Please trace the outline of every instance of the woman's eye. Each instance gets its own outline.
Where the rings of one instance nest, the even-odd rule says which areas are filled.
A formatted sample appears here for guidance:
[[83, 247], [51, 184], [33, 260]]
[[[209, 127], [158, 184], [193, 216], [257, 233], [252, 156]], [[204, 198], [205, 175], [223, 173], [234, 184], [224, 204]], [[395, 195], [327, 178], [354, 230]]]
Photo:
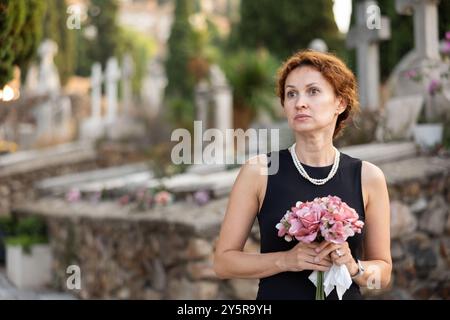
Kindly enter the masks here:
[[288, 91], [290, 92], [286, 92], [288, 93], [286, 94], [288, 98], [292, 98], [296, 96], [296, 92], [294, 91]]
[[314, 88], [314, 87], [310, 89], [310, 93], [311, 95], [315, 95], [321, 91], [317, 88]]

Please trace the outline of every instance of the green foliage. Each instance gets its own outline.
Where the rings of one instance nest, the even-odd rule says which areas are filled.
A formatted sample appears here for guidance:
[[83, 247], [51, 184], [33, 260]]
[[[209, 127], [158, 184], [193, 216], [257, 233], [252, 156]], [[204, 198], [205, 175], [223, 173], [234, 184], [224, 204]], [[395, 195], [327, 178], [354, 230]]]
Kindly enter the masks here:
[[10, 230], [9, 236], [5, 240], [6, 245], [18, 245], [23, 247], [25, 252], [29, 253], [32, 245], [37, 244], [47, 243], [48, 242], [46, 225], [44, 220], [37, 216], [31, 216], [22, 219], [18, 221], [16, 225], [10, 223], [8, 226]]
[[42, 19], [45, 6], [45, 2], [37, 0], [0, 0], [0, 87], [3, 87], [6, 83], [12, 79], [14, 64], [24, 68], [33, 57], [35, 53], [42, 34]]
[[194, 49], [195, 45], [201, 43], [201, 38], [195, 39], [195, 35], [189, 22], [189, 16], [192, 12], [193, 3], [192, 0], [176, 0], [175, 17], [172, 28], [170, 37], [168, 41], [168, 57], [165, 64], [168, 81], [168, 84], [165, 92], [166, 100], [166, 104], [168, 107], [167, 117], [176, 127], [192, 128], [192, 122], [194, 118], [194, 94], [195, 80], [194, 73], [190, 69], [190, 61], [194, 58], [196, 53]]
[[[104, 67], [108, 58], [117, 54], [119, 37], [118, 36], [120, 31], [117, 22], [117, 18], [118, 4], [117, 0], [91, 0], [91, 8], [95, 9], [90, 11], [90, 22], [97, 30], [97, 36], [91, 43], [90, 51], [92, 60], [100, 62]], [[93, 16], [92, 12], [98, 13], [98, 15]]]
[[156, 42], [145, 35], [136, 31], [122, 27], [120, 30], [120, 38], [118, 44], [118, 55], [121, 57], [128, 53], [131, 55], [134, 65], [134, 74], [132, 80], [132, 86], [134, 94], [139, 94], [143, 79], [147, 71], [147, 64], [152, 55], [154, 55], [156, 50]]
[[76, 62], [76, 29], [69, 29], [66, 24], [68, 16], [66, 13], [67, 11], [67, 5], [66, 0], [55, 0], [51, 1], [47, 1], [47, 9], [45, 13], [44, 28], [44, 37], [51, 39], [57, 43], [58, 47], [58, 52], [55, 57], [55, 61], [60, 77], [62, 84], [65, 84], [70, 76], [74, 74]]
[[[117, 15], [118, 5], [117, 0], [91, 0], [89, 6], [88, 12], [88, 17], [80, 29], [75, 32], [77, 56], [77, 63], [76, 74], [83, 76], [89, 76], [91, 72], [91, 67], [93, 63], [100, 62], [104, 68], [108, 59], [113, 56], [118, 56], [120, 36], [120, 29], [117, 23]], [[95, 38], [87, 38], [85, 32], [91, 28], [97, 32]]]
[[3, 234], [7, 235], [11, 235], [14, 234], [15, 230], [15, 224], [14, 220], [10, 217], [0, 217], [0, 230]]
[[274, 57], [265, 49], [251, 50], [242, 49], [234, 53], [228, 54], [224, 58], [221, 64], [233, 90], [233, 103], [236, 108], [250, 108], [255, 114], [259, 109], [264, 109], [274, 116], [273, 111], [273, 103], [275, 96], [275, 81], [276, 71], [279, 65], [279, 61]]
[[189, 72], [189, 59], [194, 56], [192, 45], [193, 32], [188, 18], [192, 11], [192, 0], [176, 0], [175, 17], [172, 27], [171, 34], [168, 43], [168, 58], [166, 64], [166, 69], [168, 80], [168, 85], [166, 91], [166, 96], [184, 97], [188, 100], [192, 99], [194, 87], [194, 81], [193, 77]]
[[283, 60], [300, 49], [306, 48], [313, 39], [318, 38], [322, 38], [327, 44], [330, 51], [340, 51], [343, 47], [343, 40], [340, 35], [334, 20], [332, 9], [332, 1], [327, 0], [305, 1], [281, 0], [277, 1], [269, 0], [247, 0], [241, 2], [241, 14], [240, 21], [233, 29], [231, 38], [235, 46], [241, 46], [253, 48], [265, 47], [274, 55]]

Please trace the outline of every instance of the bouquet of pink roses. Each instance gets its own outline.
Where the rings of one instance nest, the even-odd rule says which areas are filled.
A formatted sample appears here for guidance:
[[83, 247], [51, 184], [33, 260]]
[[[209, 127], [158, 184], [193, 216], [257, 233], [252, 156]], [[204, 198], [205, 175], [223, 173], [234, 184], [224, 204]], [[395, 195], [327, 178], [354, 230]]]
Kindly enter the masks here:
[[[279, 237], [283, 237], [287, 241], [292, 241], [294, 238], [301, 242], [308, 243], [324, 240], [335, 243], [342, 243], [352, 236], [356, 233], [360, 233], [364, 224], [359, 218], [358, 214], [354, 209], [350, 207], [338, 197], [329, 195], [328, 197], [319, 197], [307, 202], [297, 202], [295, 206], [288, 210], [276, 227]], [[324, 300], [324, 289], [327, 296], [336, 285], [337, 292], [340, 299], [345, 291], [349, 288], [352, 282], [350, 275], [347, 269], [344, 265], [340, 266], [333, 265], [329, 271], [325, 271], [325, 276], [322, 271], [314, 271], [309, 278], [316, 286], [316, 300]]]

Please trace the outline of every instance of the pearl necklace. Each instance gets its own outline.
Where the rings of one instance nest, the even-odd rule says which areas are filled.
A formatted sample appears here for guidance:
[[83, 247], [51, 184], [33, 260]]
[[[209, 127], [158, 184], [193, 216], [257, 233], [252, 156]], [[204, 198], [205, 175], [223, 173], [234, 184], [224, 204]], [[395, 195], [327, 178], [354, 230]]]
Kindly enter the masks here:
[[340, 152], [333, 145], [333, 147], [335, 151], [335, 157], [334, 162], [329, 174], [326, 178], [322, 179], [315, 179], [310, 177], [300, 162], [296, 154], [295, 149], [296, 143], [294, 143], [289, 149], [290, 152], [294, 163], [297, 169], [302, 176], [303, 177], [312, 183], [316, 185], [322, 185], [324, 184], [333, 178], [336, 173], [339, 166], [340, 156]]

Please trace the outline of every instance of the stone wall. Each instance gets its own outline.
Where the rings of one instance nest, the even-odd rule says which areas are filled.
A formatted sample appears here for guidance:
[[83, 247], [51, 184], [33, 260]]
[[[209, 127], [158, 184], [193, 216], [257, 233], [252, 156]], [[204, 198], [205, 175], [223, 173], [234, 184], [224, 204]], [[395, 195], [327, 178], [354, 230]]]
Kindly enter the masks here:
[[[54, 284], [57, 288], [66, 290], [66, 268], [72, 264], [80, 265], [82, 289], [76, 292], [81, 298], [190, 299], [255, 299], [258, 280], [220, 280], [215, 276], [212, 266], [214, 247], [228, 199], [222, 198], [200, 207], [192, 203], [176, 203], [168, 207], [160, 207], [147, 212], [136, 212], [126, 206], [120, 206], [116, 203], [67, 203], [59, 199], [42, 199], [16, 208], [15, 214], [37, 214], [45, 216], [48, 222], [50, 237], [55, 259], [54, 266]], [[367, 290], [363, 293], [371, 299], [450, 299], [450, 222], [449, 217], [450, 187], [450, 160], [435, 158], [417, 158], [380, 165], [387, 178], [391, 201], [391, 219], [392, 253], [394, 267], [391, 288], [383, 291]], [[258, 253], [258, 230], [255, 225], [244, 250]]]

